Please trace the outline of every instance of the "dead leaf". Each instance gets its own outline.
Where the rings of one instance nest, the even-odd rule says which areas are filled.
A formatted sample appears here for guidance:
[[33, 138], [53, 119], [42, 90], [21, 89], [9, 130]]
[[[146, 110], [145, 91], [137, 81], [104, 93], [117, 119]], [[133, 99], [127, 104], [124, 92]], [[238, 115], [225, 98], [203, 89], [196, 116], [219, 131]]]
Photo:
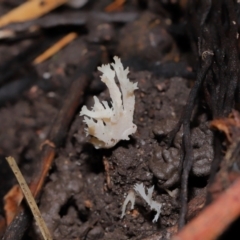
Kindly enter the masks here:
[[227, 139], [230, 143], [236, 139], [240, 137], [240, 114], [238, 111], [234, 110], [231, 113], [228, 118], [216, 119], [211, 122], [210, 125], [211, 128], [216, 129], [222, 132], [226, 135]]
[[4, 197], [4, 208], [6, 219], [6, 224], [9, 225], [16, 215], [18, 213], [20, 204], [23, 198], [23, 195], [21, 190], [18, 184], [16, 185], [14, 185], [10, 190]]

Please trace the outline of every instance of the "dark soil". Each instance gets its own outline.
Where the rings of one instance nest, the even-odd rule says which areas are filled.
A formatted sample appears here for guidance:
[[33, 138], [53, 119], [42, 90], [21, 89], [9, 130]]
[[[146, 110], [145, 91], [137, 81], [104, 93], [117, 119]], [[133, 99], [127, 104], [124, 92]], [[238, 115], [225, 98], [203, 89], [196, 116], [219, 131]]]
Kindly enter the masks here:
[[[81, 239], [94, 240], [103, 239], [107, 240], [118, 239], [169, 239], [177, 230], [180, 206], [179, 196], [180, 182], [180, 170], [182, 155], [182, 128], [175, 138], [173, 145], [169, 148], [165, 138], [180, 118], [194, 79], [192, 53], [181, 35], [174, 34], [168, 28], [176, 20], [170, 15], [178, 10], [183, 11], [178, 5], [164, 5], [151, 1], [127, 1], [123, 12], [135, 11], [139, 15], [137, 19], [127, 23], [96, 22], [92, 21], [84, 26], [65, 26], [61, 28], [46, 29], [42, 41], [51, 41], [54, 31], [58, 36], [73, 29], [80, 32], [80, 36], [50, 59], [34, 67], [28, 62], [19, 62], [20, 66], [2, 86], [3, 89], [7, 84], [22, 80], [26, 76], [30, 76], [32, 82], [9, 98], [2, 97], [0, 89], [0, 115], [1, 119], [0, 130], [0, 216], [4, 218], [3, 197], [16, 181], [5, 161], [5, 157], [10, 155], [15, 158], [28, 182], [34, 179], [34, 172], [38, 166], [36, 160], [41, 151], [40, 146], [47, 138], [58, 112], [65, 100], [65, 96], [79, 63], [84, 60], [89, 50], [97, 46], [104, 50], [99, 64], [112, 62], [112, 58], [115, 54], [122, 58], [124, 67], [130, 66], [129, 78], [138, 84], [139, 89], [135, 91], [136, 100], [134, 122], [137, 126], [137, 131], [129, 141], [121, 141], [114, 148], [97, 150], [89, 143], [84, 130], [85, 126], [79, 114], [81, 105], [76, 113], [62, 148], [57, 150], [57, 155], [39, 200], [40, 210], [54, 239]], [[195, 108], [195, 114], [191, 126], [194, 161], [189, 180], [189, 201], [199, 194], [204, 196], [213, 156], [213, 136], [209, 128], [209, 117], [203, 107]], [[154, 199], [162, 204], [162, 209], [158, 223], [151, 223], [155, 213], [138, 197], [134, 210], [130, 211], [129, 206], [124, 218], [120, 220], [122, 204], [127, 194], [136, 183], [142, 183], [147, 187], [154, 185]], [[36, 38], [10, 42], [3, 40], [0, 44], [0, 65], [2, 66], [9, 60], [14, 61], [17, 55], [36, 42]], [[85, 94], [85, 104], [90, 108], [93, 104], [93, 95], [97, 95], [102, 100], [110, 100], [108, 91], [100, 81], [98, 70], [92, 73], [93, 80]], [[102, 10], [112, 1], [101, 1], [101, 3], [89, 3], [83, 10]], [[29, 228], [24, 239], [40, 239], [37, 226]], [[20, 1], [11, 1], [11, 5], [4, 2], [0, 5], [0, 12], [5, 12]], [[56, 11], [65, 12], [65, 6]], [[6, 74], [6, 68], [0, 74]], [[179, 71], [178, 64], [182, 65]], [[34, 75], [29, 75], [32, 70]], [[181, 17], [177, 21], [181, 23]]]

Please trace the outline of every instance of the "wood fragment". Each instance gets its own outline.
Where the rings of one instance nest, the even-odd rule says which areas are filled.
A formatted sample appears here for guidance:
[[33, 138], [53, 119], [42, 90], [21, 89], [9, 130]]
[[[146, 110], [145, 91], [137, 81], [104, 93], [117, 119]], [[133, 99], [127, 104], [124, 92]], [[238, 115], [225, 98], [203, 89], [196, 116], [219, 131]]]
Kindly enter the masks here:
[[18, 7], [9, 12], [1, 17], [0, 18], [0, 28], [7, 25], [11, 23], [19, 22], [23, 22], [34, 19], [38, 18], [54, 9], [67, 2], [69, 0], [36, 0], [32, 1], [27, 1]]
[[36, 65], [39, 64], [43, 62], [54, 55], [55, 54], [64, 47], [75, 39], [76, 39], [78, 35], [74, 32], [68, 34], [61, 39], [36, 58], [32, 63]]
[[31, 192], [21, 172], [16, 163], [15, 159], [12, 157], [7, 157], [6, 159], [14, 174], [17, 180], [27, 202], [30, 208], [38, 226], [41, 232], [44, 239], [45, 240], [52, 240], [52, 238], [48, 229], [43, 218], [42, 217], [37, 205]]
[[[29, 209], [29, 208], [26, 207], [26, 209], [20, 211], [17, 215], [13, 220], [9, 226], [7, 227], [2, 239], [3, 240], [9, 240], [7, 239], [16, 240], [22, 240], [22, 238], [29, 225], [25, 223], [30, 223], [31, 220], [32, 222], [32, 215]], [[26, 224], [23, 224], [24, 223]]]

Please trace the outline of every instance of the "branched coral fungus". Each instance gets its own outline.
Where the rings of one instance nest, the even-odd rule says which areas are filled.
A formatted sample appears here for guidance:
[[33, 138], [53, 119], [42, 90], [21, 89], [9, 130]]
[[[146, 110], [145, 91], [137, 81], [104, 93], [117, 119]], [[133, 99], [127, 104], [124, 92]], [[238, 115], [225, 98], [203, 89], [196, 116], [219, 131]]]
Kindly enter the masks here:
[[[133, 122], [133, 117], [135, 102], [134, 90], [137, 89], [137, 83], [130, 82], [127, 76], [129, 72], [128, 68], [124, 69], [120, 59], [115, 56], [114, 59], [115, 63], [103, 65], [97, 69], [102, 73], [101, 80], [106, 84], [109, 90], [112, 101], [112, 107], [109, 107], [108, 103], [105, 101], [100, 102], [98, 98], [94, 95], [94, 105], [92, 110], [88, 110], [86, 106], [83, 106], [80, 115], [84, 115], [84, 121], [87, 125], [86, 131], [87, 135], [91, 135], [91, 143], [97, 148], [110, 148], [114, 146], [121, 140], [129, 140], [129, 135], [130, 135], [136, 132], [137, 126]], [[115, 75], [120, 83], [120, 90], [115, 81]]]

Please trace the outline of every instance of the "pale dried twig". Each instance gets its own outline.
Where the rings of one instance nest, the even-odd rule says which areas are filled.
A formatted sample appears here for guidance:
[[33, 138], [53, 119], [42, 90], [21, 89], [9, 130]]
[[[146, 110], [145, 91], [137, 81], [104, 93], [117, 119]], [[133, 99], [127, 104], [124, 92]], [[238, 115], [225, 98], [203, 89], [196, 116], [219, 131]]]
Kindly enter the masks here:
[[29, 188], [24, 178], [13, 157], [7, 157], [6, 159], [14, 174], [20, 186], [26, 200], [30, 208], [38, 226], [41, 232], [44, 239], [45, 240], [52, 240], [52, 238], [48, 229], [42, 217], [37, 205]]

